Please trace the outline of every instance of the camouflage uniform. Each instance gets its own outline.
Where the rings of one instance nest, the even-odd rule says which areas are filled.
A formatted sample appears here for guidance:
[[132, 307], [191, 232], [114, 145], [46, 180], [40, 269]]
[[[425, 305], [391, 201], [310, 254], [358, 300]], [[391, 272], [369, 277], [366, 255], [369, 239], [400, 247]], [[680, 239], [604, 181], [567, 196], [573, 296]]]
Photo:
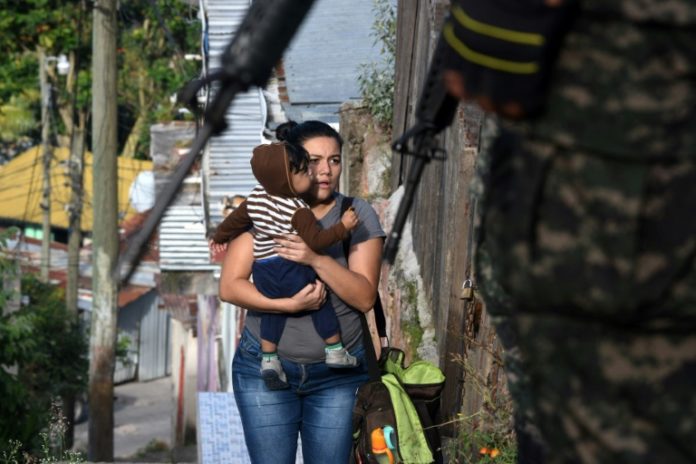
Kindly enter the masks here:
[[[507, 379], [507, 386], [514, 405], [514, 425], [517, 441], [519, 461], [528, 464], [543, 463], [547, 448], [536, 423], [528, 366], [520, 350], [519, 341], [519, 332], [514, 315], [515, 303], [500, 284], [495, 272], [497, 268], [493, 266], [485, 242], [480, 242], [477, 247], [476, 254], [478, 288], [485, 302], [487, 310], [496, 329], [497, 334], [504, 351], [504, 367]], [[485, 204], [485, 188], [482, 181], [487, 180], [490, 167], [490, 147], [500, 135], [499, 124], [494, 117], [486, 116], [481, 131], [480, 153], [476, 161], [476, 172], [471, 191], [472, 196], [478, 204]], [[481, 235], [481, 214], [475, 217], [476, 237]]]
[[567, 36], [556, 67], [546, 112], [535, 121], [504, 127], [483, 149], [486, 162], [477, 265], [479, 281], [490, 312], [497, 318], [500, 333], [516, 339], [518, 352], [517, 401], [521, 414], [537, 424], [550, 448], [545, 462], [572, 463], [576, 462], [679, 463], [696, 462], [696, 338], [696, 66], [696, 0], [590, 0], [582, 3], [582, 11]]

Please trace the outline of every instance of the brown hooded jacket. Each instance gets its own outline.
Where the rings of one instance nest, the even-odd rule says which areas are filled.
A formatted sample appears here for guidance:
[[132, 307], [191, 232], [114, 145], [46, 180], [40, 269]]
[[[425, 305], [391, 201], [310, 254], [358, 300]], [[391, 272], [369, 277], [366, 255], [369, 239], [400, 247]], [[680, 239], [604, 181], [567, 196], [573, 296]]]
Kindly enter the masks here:
[[[273, 143], [257, 146], [253, 151], [251, 162], [252, 172], [265, 191], [265, 200], [273, 202], [279, 201], [273, 197], [288, 198], [299, 198], [292, 185], [292, 175], [287, 151], [285, 143]], [[327, 247], [344, 239], [348, 232], [341, 221], [327, 229], [323, 229], [308, 206], [295, 209], [295, 211], [290, 219], [292, 227], [311, 249], [318, 252]], [[220, 224], [212, 238], [215, 243], [227, 243], [252, 227], [253, 223], [247, 211], [247, 201], [244, 201], [230, 214]]]

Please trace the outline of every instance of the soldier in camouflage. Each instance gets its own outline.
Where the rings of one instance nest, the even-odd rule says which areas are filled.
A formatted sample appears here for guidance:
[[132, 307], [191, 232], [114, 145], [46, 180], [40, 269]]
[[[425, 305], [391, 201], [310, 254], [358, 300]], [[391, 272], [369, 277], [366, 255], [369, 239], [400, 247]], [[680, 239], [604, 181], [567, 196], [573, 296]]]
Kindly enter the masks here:
[[[543, 460], [521, 446], [518, 461], [560, 463], [696, 463], [696, 266], [696, 27], [696, 0], [587, 0], [579, 2], [490, 0], [486, 2], [456, 0], [443, 32], [454, 52], [446, 82], [454, 96], [478, 100], [484, 108], [517, 120], [487, 118], [481, 145], [482, 198], [477, 263], [479, 283], [489, 310], [496, 318], [501, 339], [514, 356], [511, 391], [518, 406], [518, 416], [537, 426], [547, 446]], [[497, 40], [527, 39], [504, 32], [514, 28], [500, 18], [509, 13], [525, 16], [521, 24], [532, 25], [525, 31], [540, 34], [543, 43], [564, 44], [535, 55], [483, 44], [478, 34]], [[507, 65], [518, 56], [540, 64], [534, 83]], [[567, 8], [558, 18], [563, 28], [553, 27], [554, 8]], [[514, 82], [519, 78], [526, 95], [516, 100]], [[538, 29], [527, 18], [538, 14], [546, 18]], [[491, 4], [503, 15], [491, 15]]]
[[[529, 367], [519, 345], [519, 331], [514, 315], [515, 303], [502, 286], [496, 274], [497, 268], [493, 266], [485, 242], [479, 240], [476, 251], [476, 269], [480, 292], [484, 299], [487, 310], [494, 325], [500, 342], [504, 350], [504, 367], [507, 379], [508, 390], [514, 405], [514, 425], [517, 442], [519, 461], [528, 464], [543, 463], [548, 450], [539, 430], [535, 413], [529, 374]], [[499, 138], [501, 130], [495, 117], [487, 116], [483, 122], [480, 134], [479, 156], [476, 161], [476, 172], [471, 187], [472, 198], [479, 204], [486, 204], [484, 181], [489, 177], [490, 146]], [[482, 216], [480, 207], [474, 220], [476, 237], [480, 237]]]

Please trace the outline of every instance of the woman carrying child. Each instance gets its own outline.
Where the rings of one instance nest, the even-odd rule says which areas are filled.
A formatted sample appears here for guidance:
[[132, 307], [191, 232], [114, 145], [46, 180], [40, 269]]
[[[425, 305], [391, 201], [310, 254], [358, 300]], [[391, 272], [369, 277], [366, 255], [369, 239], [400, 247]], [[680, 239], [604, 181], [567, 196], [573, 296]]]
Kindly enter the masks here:
[[[234, 239], [229, 245], [223, 264], [220, 285], [220, 296], [223, 300], [248, 309], [245, 328], [233, 361], [233, 387], [243, 426], [248, 449], [253, 463], [294, 463], [298, 433], [302, 440], [303, 456], [306, 463], [348, 462], [351, 448], [351, 416], [357, 387], [368, 380], [359, 312], [370, 311], [376, 298], [384, 234], [374, 210], [363, 200], [353, 199], [358, 225], [350, 232], [347, 258], [342, 242], [335, 243], [319, 253], [314, 251], [297, 235], [291, 234], [275, 239], [275, 252], [279, 257], [311, 267], [319, 278], [290, 297], [270, 298], [261, 293], [249, 279], [254, 263], [253, 236], [247, 232]], [[309, 121], [298, 125], [290, 123], [277, 133], [278, 139], [303, 148], [308, 153], [312, 187], [302, 197], [325, 230], [340, 222], [343, 196], [336, 191], [341, 173], [341, 138], [333, 128], [322, 122]], [[261, 313], [290, 314], [276, 347], [288, 389], [269, 390], [261, 375]], [[328, 296], [338, 320], [343, 347], [358, 361], [355, 367], [332, 368], [326, 365], [325, 342], [316, 331], [308, 310], [318, 310]]]

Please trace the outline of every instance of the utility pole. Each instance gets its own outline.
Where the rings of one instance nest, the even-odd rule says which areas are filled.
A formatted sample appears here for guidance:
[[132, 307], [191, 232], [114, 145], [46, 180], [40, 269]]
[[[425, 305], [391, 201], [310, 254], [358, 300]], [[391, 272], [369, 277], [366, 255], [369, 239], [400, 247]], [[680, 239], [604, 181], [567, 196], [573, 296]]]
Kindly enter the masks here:
[[92, 72], [93, 76], [92, 93], [92, 146], [94, 154], [93, 181], [93, 208], [94, 212], [93, 241], [92, 311], [91, 315], [89, 389], [88, 461], [95, 462], [113, 461], [114, 442], [113, 437], [114, 420], [113, 413], [113, 381], [117, 310], [117, 283], [112, 272], [117, 260], [118, 248], [117, 221], [117, 72], [116, 61], [117, 35], [116, 10], [117, 0], [95, 0], [93, 9]]
[[42, 199], [41, 203], [42, 215], [42, 239], [40, 273], [40, 277], [43, 282], [49, 282], [50, 258], [51, 224], [51, 187], [50, 183], [51, 171], [50, 173], [52, 153], [50, 137], [50, 112], [49, 108], [50, 104], [51, 92], [47, 77], [46, 64], [46, 55], [43, 47], [38, 48], [39, 71], [41, 94], [41, 127], [43, 178]]
[[66, 307], [70, 313], [77, 314], [78, 310], [77, 306], [79, 281], [79, 261], [80, 247], [82, 238], [81, 227], [83, 192], [83, 178], [84, 144], [85, 139], [84, 128], [84, 114], [80, 114], [80, 121], [73, 126], [70, 145], [69, 170], [69, 176], [71, 188], [71, 196], [69, 208], [69, 217], [68, 262], [66, 292]]
[[[78, 306], [80, 251], [82, 239], [82, 219], [83, 185], [84, 181], [83, 170], [85, 143], [86, 112], [81, 106], [78, 110], [78, 78], [80, 67], [80, 53], [75, 53], [72, 60], [66, 60], [70, 65], [67, 71], [67, 87], [71, 95], [69, 110], [68, 126], [70, 137], [69, 175], [71, 189], [71, 196], [68, 210], [69, 218], [68, 261], [65, 299], [66, 309], [78, 321]], [[64, 411], [66, 422], [66, 426], [64, 440], [66, 449], [72, 448], [74, 444], [76, 394], [66, 394], [63, 398]], [[86, 0], [80, 0], [78, 26], [78, 31], [84, 30], [83, 23], [87, 11]], [[79, 32], [77, 50], [81, 48], [83, 35]]]
[[[82, 236], [81, 227], [83, 192], [83, 168], [85, 133], [84, 128], [85, 120], [84, 113], [80, 112], [79, 123], [73, 123], [70, 146], [69, 175], [71, 187], [71, 196], [69, 210], [68, 265], [65, 298], [67, 311], [77, 318], [78, 312], [78, 300], [79, 278], [80, 251]], [[75, 395], [65, 395], [63, 400], [66, 422], [65, 441], [66, 447], [71, 448], [74, 442], [75, 408]]]

